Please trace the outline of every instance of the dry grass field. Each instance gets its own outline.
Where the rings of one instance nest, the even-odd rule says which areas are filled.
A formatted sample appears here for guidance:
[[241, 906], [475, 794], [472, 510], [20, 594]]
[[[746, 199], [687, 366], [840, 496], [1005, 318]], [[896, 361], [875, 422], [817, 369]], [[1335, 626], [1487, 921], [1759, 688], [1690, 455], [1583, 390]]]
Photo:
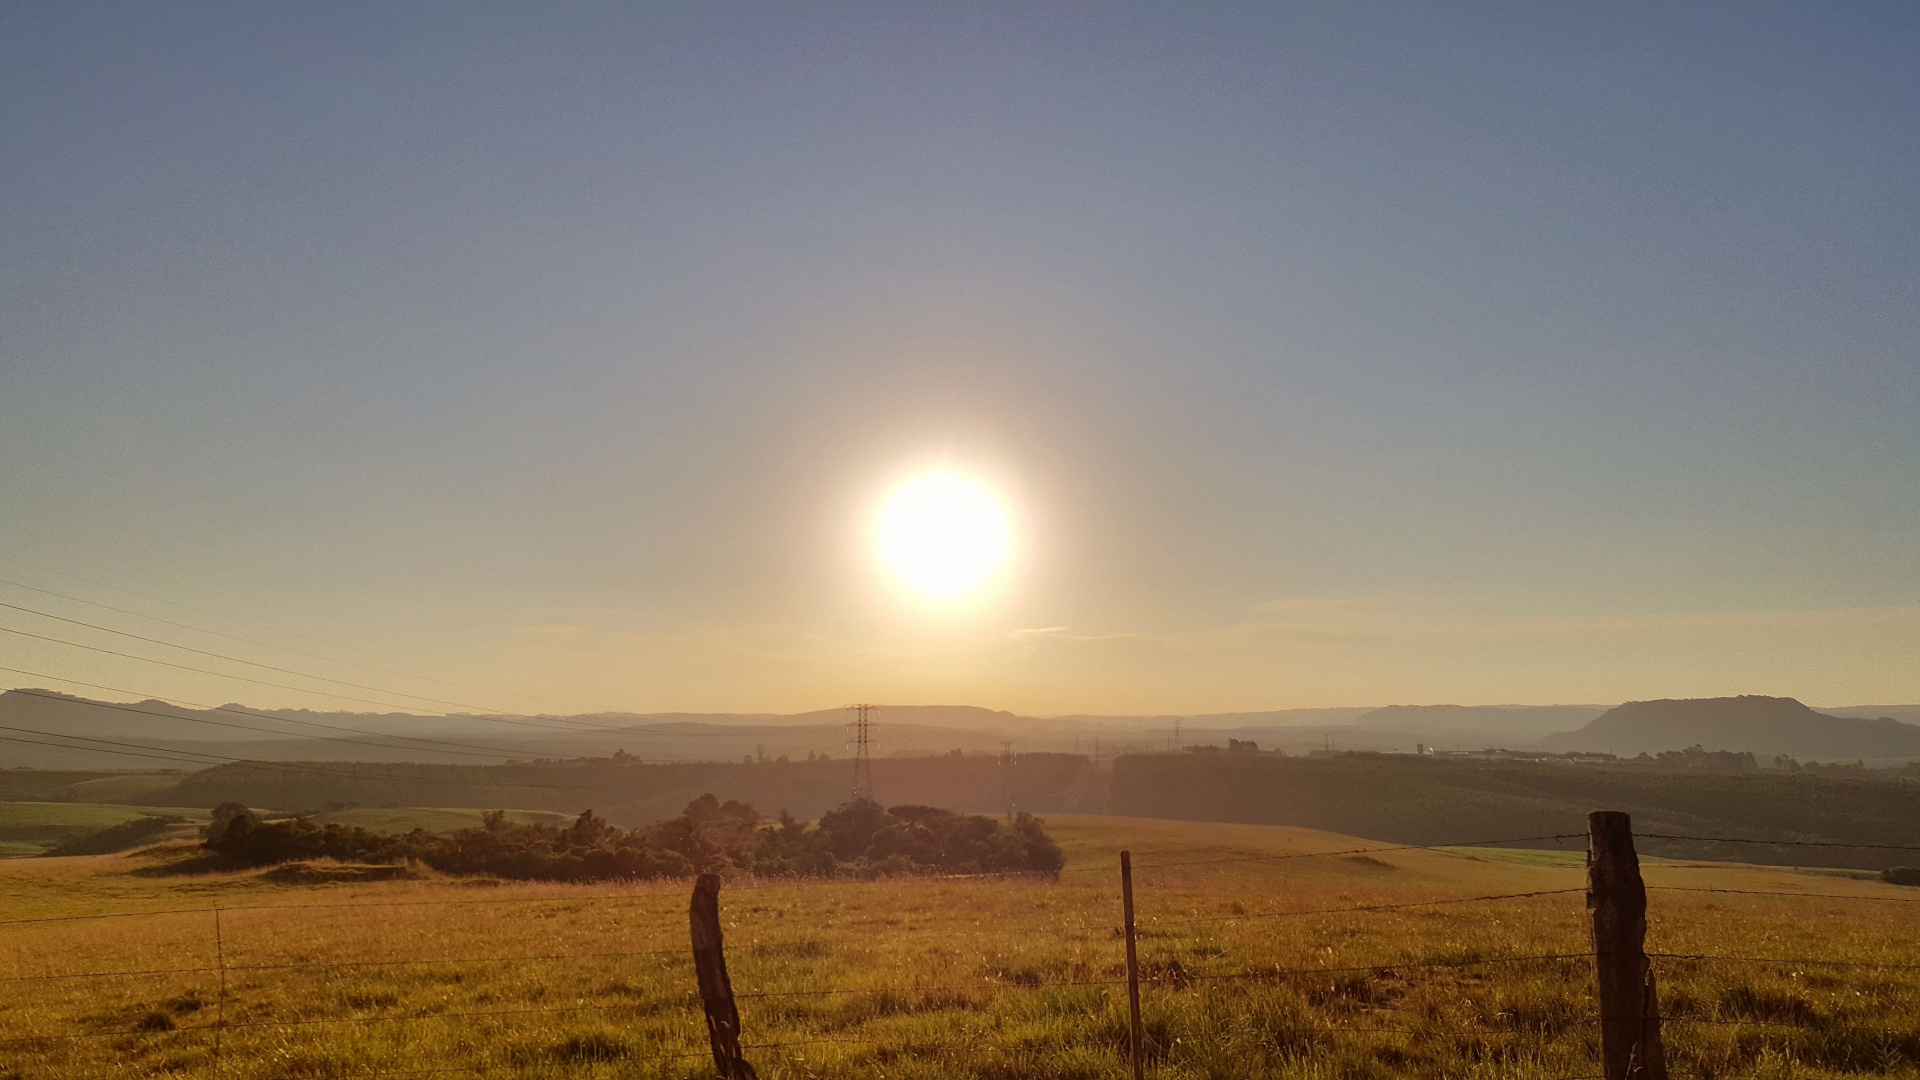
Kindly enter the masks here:
[[[1121, 1077], [1128, 1073], [1117, 850], [1134, 850], [1151, 1076], [1580, 1078], [1597, 1074], [1594, 1011], [1578, 856], [1420, 849], [1337, 854], [1369, 843], [1300, 829], [1063, 816], [1047, 822], [1070, 856], [1060, 880], [735, 881], [720, 894], [749, 1058], [770, 1077]], [[392, 1075], [669, 1078], [711, 1076], [687, 947], [687, 882], [569, 887], [434, 879], [366, 880], [356, 868], [316, 866], [195, 876], [168, 873], [175, 851], [0, 862], [0, 1074], [8, 1080], [175, 1075], [260, 1080]], [[1650, 862], [1652, 952], [1747, 957], [1739, 962], [1657, 958], [1673, 1073], [1701, 1077], [1842, 1077], [1920, 1074], [1920, 891], [1775, 868]]]

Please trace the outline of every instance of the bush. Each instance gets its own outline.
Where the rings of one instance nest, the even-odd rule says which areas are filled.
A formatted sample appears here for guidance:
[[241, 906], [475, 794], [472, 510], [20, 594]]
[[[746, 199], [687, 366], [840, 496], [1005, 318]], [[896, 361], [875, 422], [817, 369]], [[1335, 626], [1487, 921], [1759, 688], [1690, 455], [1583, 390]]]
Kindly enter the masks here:
[[841, 806], [811, 828], [784, 812], [770, 823], [749, 803], [720, 801], [710, 794], [691, 801], [679, 817], [642, 829], [619, 829], [586, 810], [569, 826], [511, 823], [500, 810], [487, 813], [481, 826], [443, 835], [417, 830], [400, 836], [297, 818], [268, 821], [239, 804], [222, 804], [204, 846], [232, 861], [251, 866], [324, 858], [350, 862], [417, 861], [442, 873], [524, 879], [586, 881], [677, 876], [731, 869], [762, 875], [786, 875], [1058, 872], [1064, 860], [1059, 849], [1032, 815], [1020, 814], [1011, 824], [913, 804], [886, 809], [866, 800]]
[[1881, 871], [1879, 876], [1882, 881], [1889, 884], [1909, 886], [1920, 886], [1920, 867], [1903, 866], [1887, 868]]

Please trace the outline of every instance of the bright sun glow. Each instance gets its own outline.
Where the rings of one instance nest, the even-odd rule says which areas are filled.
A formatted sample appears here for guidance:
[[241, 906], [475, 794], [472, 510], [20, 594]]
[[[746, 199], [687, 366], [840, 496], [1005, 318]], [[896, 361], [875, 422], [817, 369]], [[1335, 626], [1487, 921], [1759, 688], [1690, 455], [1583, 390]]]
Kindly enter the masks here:
[[935, 473], [918, 478], [896, 491], [889, 499], [880, 517], [877, 539], [880, 551], [889, 568], [911, 589], [936, 599], [957, 599], [985, 585], [1004, 561], [1009, 547], [1008, 521], [997, 500], [978, 483], [949, 473]]

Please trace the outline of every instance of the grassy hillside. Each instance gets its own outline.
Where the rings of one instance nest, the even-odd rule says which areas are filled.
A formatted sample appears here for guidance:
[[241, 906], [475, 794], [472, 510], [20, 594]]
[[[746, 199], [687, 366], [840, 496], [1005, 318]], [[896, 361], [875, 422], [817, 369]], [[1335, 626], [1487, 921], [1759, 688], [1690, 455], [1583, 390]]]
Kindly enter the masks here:
[[151, 803], [155, 793], [172, 788], [190, 773], [184, 770], [80, 770], [25, 768], [0, 769], [0, 801], [72, 801], [102, 803]]
[[[321, 810], [331, 805], [464, 806], [546, 810], [571, 814], [590, 808], [616, 824], [639, 825], [671, 817], [701, 793], [750, 801], [771, 814], [783, 808], [809, 820], [847, 800], [851, 778], [850, 762], [715, 762], [672, 764], [625, 763], [603, 760], [586, 762], [485, 766], [319, 762], [284, 765], [252, 763], [218, 767], [188, 776], [167, 794], [170, 802], [208, 807], [230, 800], [282, 811]], [[944, 756], [877, 760], [873, 768], [876, 795], [885, 804], [922, 803], [963, 811], [990, 812], [1002, 809], [1004, 774], [995, 756]], [[1071, 755], [1020, 754], [1012, 772], [1013, 793], [1019, 808], [1046, 811], [1101, 808], [1105, 778], [1084, 760]]]
[[207, 821], [209, 814], [202, 809], [60, 802], [0, 802], [0, 855], [14, 857], [40, 854], [68, 838], [112, 827], [147, 816], [178, 817], [196, 826]]
[[[1578, 868], [1422, 850], [1345, 854], [1365, 841], [1296, 828], [1057, 816], [1048, 825], [1070, 856], [1060, 881], [731, 882], [720, 897], [749, 1058], [771, 1078], [1124, 1078], [1126, 1023], [1115, 858], [1121, 846], [1135, 853], [1149, 1071], [1157, 1080], [1264, 1075], [1301, 1080], [1448, 1075], [1498, 1080], [1586, 1076], [1595, 1073], [1591, 974]], [[218, 1023], [222, 1080], [334, 1077], [394, 1070], [484, 1070], [539, 1077], [711, 1077], [686, 948], [686, 884], [485, 887], [428, 879], [370, 882], [350, 866], [170, 877], [165, 854], [15, 861], [0, 871], [0, 1065], [20, 1080], [210, 1073]], [[1916, 963], [1920, 921], [1913, 890], [1757, 868], [1663, 864], [1646, 868], [1654, 892], [1650, 946], [1655, 952], [1813, 958], [1842, 966], [1658, 960], [1675, 1075], [1823, 1078], [1912, 1075], [1920, 1058], [1920, 980], [1911, 969], [1843, 966]], [[155, 912], [72, 923], [4, 920]], [[1487, 897], [1500, 899], [1370, 910], [1371, 906]], [[1660, 886], [1749, 890], [1738, 893], [1663, 892]], [[135, 972], [103, 978], [47, 978], [85, 972]]]
[[[1445, 844], [1467, 839], [1584, 832], [1586, 812], [1600, 807], [1630, 811], [1640, 831], [1758, 839], [1920, 845], [1920, 785], [1766, 772], [1714, 775], [1603, 770], [1551, 764], [1461, 762], [1406, 756], [1356, 754], [1309, 758], [1216, 753], [1128, 756], [1115, 762], [1111, 798], [1116, 812], [1143, 816], [1298, 825], [1410, 843]], [[1915, 862], [1914, 853], [1758, 845], [1718, 845], [1649, 840], [1643, 849], [1667, 855], [1799, 864], [1872, 867]]]

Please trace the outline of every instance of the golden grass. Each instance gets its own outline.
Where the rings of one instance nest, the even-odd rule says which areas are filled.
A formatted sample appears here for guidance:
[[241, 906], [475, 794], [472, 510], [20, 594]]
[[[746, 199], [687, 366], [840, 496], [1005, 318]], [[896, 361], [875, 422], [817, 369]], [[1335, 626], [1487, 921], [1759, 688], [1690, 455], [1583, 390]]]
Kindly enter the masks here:
[[[1582, 898], [1577, 892], [1451, 905], [1269, 917], [1265, 914], [1581, 888], [1584, 873], [1555, 859], [1415, 850], [1155, 868], [1157, 864], [1366, 847], [1366, 842], [1304, 829], [1059, 816], [1048, 822], [1070, 857], [1061, 881], [730, 882], [720, 896], [749, 1055], [764, 1077], [1125, 1077], [1126, 1025], [1116, 852], [1134, 850], [1151, 1074], [1157, 1077], [1570, 1077], [1595, 1075], [1596, 1032]], [[223, 1080], [289, 1080], [385, 1073], [598, 1078], [711, 1076], [686, 943], [687, 882], [608, 886], [492, 885], [438, 878], [297, 886], [261, 873], [144, 877], [166, 858], [150, 854], [0, 864], [0, 920], [88, 914], [109, 917], [0, 925], [0, 1077], [217, 1076]], [[1667, 1044], [1676, 1076], [1914, 1076], [1920, 1055], [1920, 970], [1657, 960], [1667, 1013], [1693, 1022], [1669, 1024]], [[1920, 891], [1777, 868], [1650, 863], [1649, 884], [1798, 893], [1654, 892], [1652, 951], [1920, 965]], [[160, 971], [79, 979], [44, 976]]]

